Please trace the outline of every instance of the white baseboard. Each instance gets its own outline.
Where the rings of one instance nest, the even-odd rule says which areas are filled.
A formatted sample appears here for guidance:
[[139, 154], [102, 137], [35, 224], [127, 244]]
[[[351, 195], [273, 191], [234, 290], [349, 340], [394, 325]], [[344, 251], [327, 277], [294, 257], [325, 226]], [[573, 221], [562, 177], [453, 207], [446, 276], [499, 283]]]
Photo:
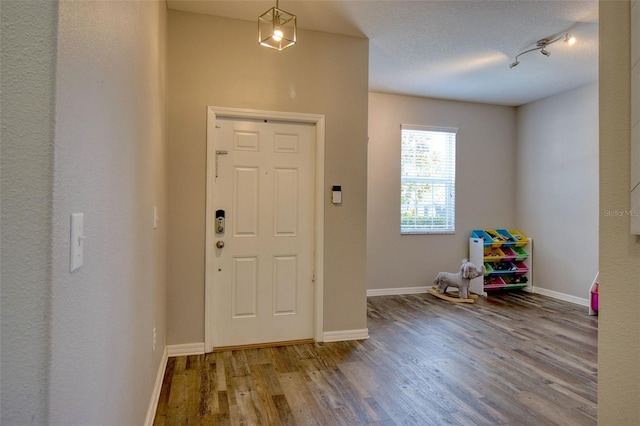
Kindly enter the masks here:
[[335, 331], [327, 332], [323, 332], [323, 342], [333, 342], [355, 340], [361, 340], [368, 339], [369, 337], [367, 328], [364, 329]]
[[[327, 332], [323, 332], [323, 342], [331, 342], [368, 339], [368, 329], [353, 330], [347, 330]], [[205, 349], [204, 342], [174, 345], [167, 345], [167, 351], [168, 357], [195, 355], [200, 355], [205, 353]]]
[[204, 342], [197, 342], [195, 343], [184, 344], [172, 345], [168, 345], [167, 348], [168, 356], [171, 357], [181, 356], [196, 355], [200, 355], [205, 353], [205, 347]]
[[[590, 300], [586, 298], [582, 298], [539, 287], [527, 287], [523, 290], [542, 295], [580, 305], [590, 307]], [[376, 296], [397, 295], [410, 294], [425, 293], [429, 287], [427, 286], [422, 286], [418, 287], [389, 288], [385, 289], [367, 289], [367, 297]]]
[[565, 301], [579, 305], [589, 307], [590, 305], [590, 299], [582, 298], [566, 294], [551, 290], [546, 289], [539, 287], [527, 287], [523, 290], [534, 293]]
[[166, 347], [165, 347], [156, 376], [156, 378], [144, 424], [146, 426], [152, 426], [154, 422], [158, 403], [162, 386], [167, 363], [168, 359], [168, 352]]
[[398, 288], [376, 289], [367, 289], [367, 297], [372, 296], [398, 295], [409, 294], [426, 293], [428, 286], [421, 286], [419, 287], [408, 287]]

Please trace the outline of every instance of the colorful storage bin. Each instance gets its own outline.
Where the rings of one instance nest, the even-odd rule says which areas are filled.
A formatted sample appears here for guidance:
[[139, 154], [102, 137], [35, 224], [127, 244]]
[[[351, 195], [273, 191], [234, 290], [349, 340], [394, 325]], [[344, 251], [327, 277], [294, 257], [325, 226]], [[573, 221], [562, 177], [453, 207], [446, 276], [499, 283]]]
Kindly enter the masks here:
[[502, 277], [494, 275], [487, 277], [484, 278], [484, 289], [487, 290], [493, 290], [500, 289], [504, 288], [505, 284], [505, 282]]
[[471, 237], [474, 238], [479, 238], [483, 240], [483, 245], [486, 247], [493, 247], [516, 246], [520, 247], [526, 245], [530, 240], [518, 230], [496, 229], [485, 229], [483, 230], [478, 229], [472, 230]]
[[506, 240], [506, 238], [499, 233], [494, 229], [488, 229], [483, 231], [492, 239], [492, 247], [499, 247], [503, 245]]
[[516, 254], [516, 256], [514, 260], [519, 261], [521, 261], [529, 257], [529, 253], [522, 247], [514, 246], [516, 247], [512, 247], [512, 249]]
[[513, 274], [516, 270], [517, 269], [515, 265], [511, 262], [503, 261], [499, 261], [501, 262], [496, 262], [492, 264], [494, 274]]
[[523, 275], [512, 274], [510, 275], [506, 275], [502, 276], [503, 280], [504, 280], [506, 285], [511, 286], [509, 287], [514, 288], [513, 286], [520, 286], [524, 287], [524, 286], [528, 285], [528, 279], [527, 277]]
[[516, 274], [524, 274], [529, 271], [529, 267], [523, 262], [521, 261], [517, 261], [513, 263], [516, 268]]
[[515, 241], [516, 241], [515, 246], [520, 247], [524, 246], [528, 244], [529, 240], [526, 236], [517, 230], [509, 230], [509, 233], [514, 237]]
[[494, 242], [492, 238], [483, 230], [473, 230], [472, 233], [472, 238], [478, 238], [483, 240], [483, 245], [486, 247], [492, 246]]
[[494, 247], [485, 247], [484, 250], [484, 261], [487, 262], [494, 262], [501, 261], [504, 259], [505, 255], [500, 248]]
[[493, 271], [493, 267], [492, 269], [491, 263], [485, 262], [484, 264], [485, 270], [484, 275], [486, 276], [492, 273]]
[[517, 253], [510, 247], [501, 247], [501, 249], [505, 255], [504, 260], [505, 261], [512, 261], [516, 259], [517, 255]]
[[517, 242], [515, 238], [508, 230], [504, 229], [496, 229], [495, 231], [498, 235], [498, 240], [501, 241], [503, 246], [512, 246], [516, 244]]

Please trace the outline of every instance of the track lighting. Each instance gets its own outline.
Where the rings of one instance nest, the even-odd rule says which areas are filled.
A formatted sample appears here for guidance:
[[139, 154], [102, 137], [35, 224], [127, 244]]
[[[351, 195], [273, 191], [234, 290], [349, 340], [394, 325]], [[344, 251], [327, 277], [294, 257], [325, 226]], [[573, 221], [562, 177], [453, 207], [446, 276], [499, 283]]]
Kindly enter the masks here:
[[[545, 49], [550, 45], [562, 39], [562, 36], [560, 36], [555, 38], [551, 39], [546, 38], [538, 40], [536, 43], [536, 47], [524, 51], [515, 56], [515, 60], [509, 66], [509, 68], [513, 68], [520, 64], [518, 58], [527, 53], [539, 50], [542, 55], [549, 57], [551, 52]], [[576, 41], [575, 37], [569, 37], [568, 32], [564, 36], [564, 42], [572, 46]]]

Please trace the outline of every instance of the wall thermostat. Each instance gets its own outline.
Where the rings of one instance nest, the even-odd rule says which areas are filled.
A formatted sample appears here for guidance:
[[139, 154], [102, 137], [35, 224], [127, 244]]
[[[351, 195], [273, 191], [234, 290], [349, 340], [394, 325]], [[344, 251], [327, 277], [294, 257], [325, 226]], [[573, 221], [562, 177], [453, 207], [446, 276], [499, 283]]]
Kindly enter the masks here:
[[332, 187], [332, 203], [335, 204], [341, 204], [342, 200], [341, 195], [342, 197], [342, 193], [341, 186], [339, 185], [335, 185], [333, 186]]

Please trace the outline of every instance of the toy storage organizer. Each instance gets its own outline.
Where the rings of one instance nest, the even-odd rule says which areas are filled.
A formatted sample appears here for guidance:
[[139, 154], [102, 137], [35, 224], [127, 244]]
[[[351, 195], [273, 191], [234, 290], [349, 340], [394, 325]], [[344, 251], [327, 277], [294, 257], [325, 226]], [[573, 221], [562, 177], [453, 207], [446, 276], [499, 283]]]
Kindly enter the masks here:
[[471, 280], [471, 291], [477, 294], [486, 295], [488, 291], [522, 289], [527, 287], [531, 289], [531, 252], [532, 240], [517, 230], [499, 229], [488, 229], [484, 230], [473, 230], [470, 240], [469, 253], [469, 260], [476, 265], [485, 264], [485, 276]]
[[599, 308], [599, 272], [594, 279], [589, 291], [589, 315], [597, 315]]

